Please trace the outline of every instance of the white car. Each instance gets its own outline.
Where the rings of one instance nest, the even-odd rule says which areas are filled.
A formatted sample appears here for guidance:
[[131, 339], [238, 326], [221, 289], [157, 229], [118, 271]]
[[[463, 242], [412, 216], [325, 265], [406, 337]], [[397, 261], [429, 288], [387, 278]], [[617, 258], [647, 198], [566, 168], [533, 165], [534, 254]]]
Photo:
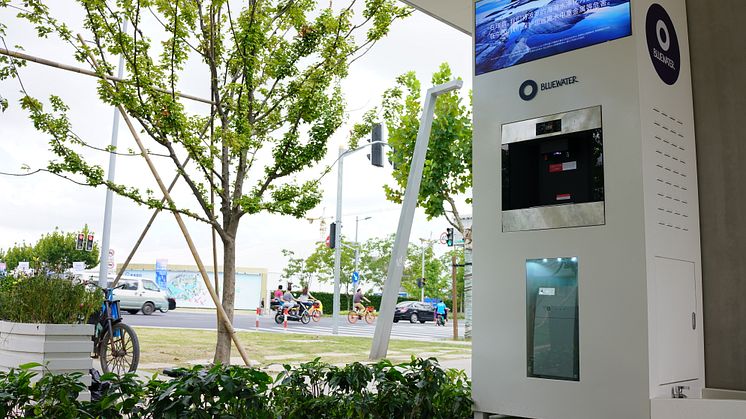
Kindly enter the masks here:
[[115, 300], [119, 300], [121, 310], [126, 311], [131, 314], [137, 314], [140, 310], [145, 315], [150, 315], [156, 310], [166, 313], [169, 309], [169, 304], [166, 292], [160, 289], [154, 281], [143, 278], [129, 277], [131, 278], [122, 278], [120, 281], [121, 288], [119, 287], [114, 290], [113, 296]]

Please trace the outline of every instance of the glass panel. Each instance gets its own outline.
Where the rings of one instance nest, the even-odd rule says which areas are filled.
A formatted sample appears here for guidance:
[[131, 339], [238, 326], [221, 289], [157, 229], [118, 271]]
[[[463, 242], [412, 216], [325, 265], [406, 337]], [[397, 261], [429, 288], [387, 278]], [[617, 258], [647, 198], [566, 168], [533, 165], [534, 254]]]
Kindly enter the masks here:
[[526, 261], [527, 299], [527, 373], [529, 377], [579, 381], [578, 290], [578, 262], [576, 257], [571, 258], [531, 259]]
[[503, 211], [558, 205], [604, 202], [603, 142], [601, 128], [502, 145], [502, 175]]
[[153, 291], [160, 291], [160, 288], [154, 283], [150, 281], [143, 281], [143, 285], [146, 290]]

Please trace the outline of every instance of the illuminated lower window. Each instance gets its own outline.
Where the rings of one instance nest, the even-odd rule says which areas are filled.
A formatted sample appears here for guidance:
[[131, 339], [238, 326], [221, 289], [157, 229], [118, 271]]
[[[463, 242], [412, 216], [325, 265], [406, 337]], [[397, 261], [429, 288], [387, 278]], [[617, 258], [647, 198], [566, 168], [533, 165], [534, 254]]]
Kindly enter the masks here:
[[529, 377], [564, 380], [579, 381], [578, 290], [578, 260], [574, 257], [569, 258], [557, 258], [531, 259], [526, 261], [527, 287], [527, 373]]

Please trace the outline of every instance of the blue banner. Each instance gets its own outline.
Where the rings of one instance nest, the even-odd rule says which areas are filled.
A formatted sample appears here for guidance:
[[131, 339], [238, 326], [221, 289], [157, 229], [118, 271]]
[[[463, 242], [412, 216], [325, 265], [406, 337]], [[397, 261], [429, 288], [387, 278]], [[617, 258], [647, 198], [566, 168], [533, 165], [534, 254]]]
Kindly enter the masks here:
[[167, 259], [156, 259], [155, 278], [156, 284], [163, 290], [167, 290]]

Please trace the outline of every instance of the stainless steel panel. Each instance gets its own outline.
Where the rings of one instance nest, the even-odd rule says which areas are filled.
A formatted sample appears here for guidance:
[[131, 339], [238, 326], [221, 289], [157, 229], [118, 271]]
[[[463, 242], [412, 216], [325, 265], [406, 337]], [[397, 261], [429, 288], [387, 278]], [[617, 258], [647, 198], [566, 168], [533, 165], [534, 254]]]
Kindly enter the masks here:
[[511, 232], [563, 228], [589, 226], [601, 225], [605, 224], [605, 202], [594, 202], [592, 203], [572, 204], [555, 206], [551, 206], [505, 211], [502, 212], [502, 232]]
[[[502, 144], [507, 144], [524, 141], [549, 137], [576, 132], [581, 132], [602, 127], [602, 119], [601, 106], [593, 107], [545, 116], [538, 118], [502, 125]], [[562, 119], [562, 131], [544, 135], [536, 136], [536, 124], [544, 122], [552, 121]]]

